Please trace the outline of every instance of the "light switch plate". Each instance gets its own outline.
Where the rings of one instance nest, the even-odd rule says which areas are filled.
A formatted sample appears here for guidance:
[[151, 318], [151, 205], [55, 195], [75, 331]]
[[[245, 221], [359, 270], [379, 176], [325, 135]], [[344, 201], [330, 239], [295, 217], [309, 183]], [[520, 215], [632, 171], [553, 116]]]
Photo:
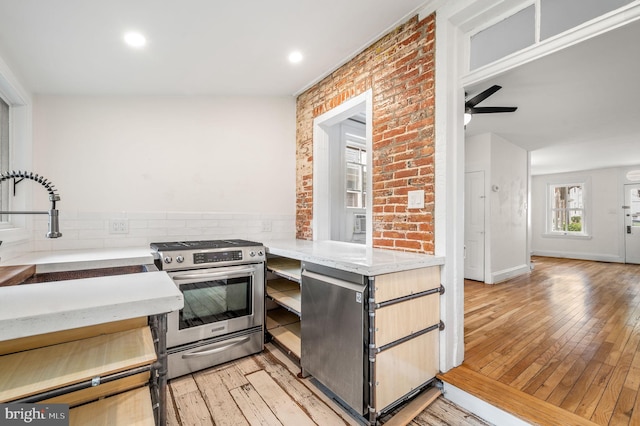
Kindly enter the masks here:
[[413, 191], [408, 191], [408, 208], [424, 208], [424, 190], [415, 190]]

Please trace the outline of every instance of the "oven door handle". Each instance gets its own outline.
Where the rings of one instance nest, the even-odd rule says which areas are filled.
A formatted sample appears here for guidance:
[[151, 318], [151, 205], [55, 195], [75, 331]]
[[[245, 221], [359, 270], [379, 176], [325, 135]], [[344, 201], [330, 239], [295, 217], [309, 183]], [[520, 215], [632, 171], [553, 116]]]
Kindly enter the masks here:
[[232, 347], [249, 341], [250, 336], [245, 336], [243, 337], [238, 337], [222, 342], [208, 346], [209, 347], [217, 345], [224, 342], [224, 346], [217, 346], [211, 349], [207, 349], [196, 352], [187, 353], [182, 355], [183, 359], [195, 358], [209, 355], [224, 351]]
[[174, 275], [171, 277], [175, 280], [203, 279], [217, 278], [218, 279], [226, 279], [253, 273], [256, 270], [253, 268], [243, 268], [245, 269], [230, 270], [228, 269], [224, 271], [220, 272], [197, 273], [187, 274], [180, 274]]

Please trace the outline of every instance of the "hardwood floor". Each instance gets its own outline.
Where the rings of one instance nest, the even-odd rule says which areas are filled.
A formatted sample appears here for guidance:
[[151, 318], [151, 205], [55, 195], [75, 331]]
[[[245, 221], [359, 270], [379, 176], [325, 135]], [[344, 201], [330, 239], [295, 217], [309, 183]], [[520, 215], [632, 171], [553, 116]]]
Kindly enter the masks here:
[[[309, 380], [296, 377], [299, 367], [271, 344], [267, 344], [264, 352], [229, 363], [171, 380], [169, 384], [167, 403], [168, 407], [167, 426], [221, 425], [237, 426], [242, 425], [359, 425], [341, 407], [322, 393]], [[440, 397], [408, 424], [413, 425], [459, 425], [479, 426], [487, 424]], [[391, 423], [398, 417], [386, 416], [382, 421]]]
[[[534, 261], [535, 269], [531, 274], [492, 286], [465, 280], [465, 360], [463, 366], [438, 377], [470, 393], [485, 394], [483, 398], [534, 423], [541, 424], [583, 424], [616, 425], [640, 424], [640, 265], [632, 265], [536, 257]], [[492, 398], [498, 390], [507, 397]], [[539, 408], [531, 410], [532, 403]]]

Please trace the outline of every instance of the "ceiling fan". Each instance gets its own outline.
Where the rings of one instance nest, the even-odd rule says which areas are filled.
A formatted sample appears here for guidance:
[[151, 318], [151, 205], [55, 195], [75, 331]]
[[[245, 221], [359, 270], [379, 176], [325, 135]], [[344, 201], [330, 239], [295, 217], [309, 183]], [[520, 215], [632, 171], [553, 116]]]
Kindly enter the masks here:
[[465, 125], [470, 121], [473, 114], [500, 113], [517, 111], [517, 107], [477, 107], [476, 105], [480, 103], [503, 87], [498, 85], [494, 85], [465, 101], [465, 115], [464, 119]]

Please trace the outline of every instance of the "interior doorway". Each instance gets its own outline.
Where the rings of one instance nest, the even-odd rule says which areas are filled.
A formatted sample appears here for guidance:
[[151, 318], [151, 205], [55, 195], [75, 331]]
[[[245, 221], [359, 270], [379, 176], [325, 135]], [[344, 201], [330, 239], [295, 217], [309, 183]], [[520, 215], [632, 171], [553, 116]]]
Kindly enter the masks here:
[[464, 244], [464, 278], [472, 280], [485, 282], [485, 200], [484, 188], [485, 184], [484, 171], [465, 172], [465, 221]]
[[626, 184], [625, 186], [625, 263], [640, 264], [640, 184]]

